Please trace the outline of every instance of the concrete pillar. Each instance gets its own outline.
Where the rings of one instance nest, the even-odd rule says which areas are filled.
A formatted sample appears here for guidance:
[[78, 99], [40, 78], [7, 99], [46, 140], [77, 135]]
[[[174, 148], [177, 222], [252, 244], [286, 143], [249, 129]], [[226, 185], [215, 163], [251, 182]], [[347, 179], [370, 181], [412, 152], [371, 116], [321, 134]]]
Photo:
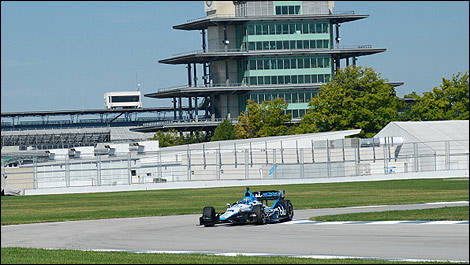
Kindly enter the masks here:
[[339, 34], [339, 30], [340, 24], [339, 23], [335, 24], [336, 26], [336, 39], [335, 37], [336, 43], [336, 48], [338, 49], [340, 48], [339, 43], [341, 38], [340, 38]]
[[194, 87], [197, 87], [197, 72], [196, 63], [194, 63], [193, 66], [193, 75], [194, 83]]
[[188, 97], [188, 103], [189, 111], [188, 109], [189, 118], [191, 119], [193, 118], [193, 114], [192, 101], [192, 97]]
[[205, 29], [202, 29], [201, 33], [202, 35], [202, 46], [203, 52], [206, 52], [206, 46], [205, 33]]
[[178, 105], [179, 111], [179, 118], [181, 121], [183, 117], [182, 114], [182, 97], [179, 97], [179, 107]]
[[346, 67], [349, 66], [349, 57], [347, 57], [346, 60]]
[[175, 97], [173, 97], [173, 101], [174, 115], [174, 120], [178, 119], [177, 118], [177, 113], [176, 115], [177, 111], [176, 101], [177, 103], [177, 101]]
[[356, 66], [356, 64], [357, 58], [355, 57], [353, 57], [352, 60], [353, 65]]
[[191, 65], [189, 64], [187, 64], [187, 68], [186, 66], [188, 73], [188, 87], [191, 87], [192, 86], [191, 79]]

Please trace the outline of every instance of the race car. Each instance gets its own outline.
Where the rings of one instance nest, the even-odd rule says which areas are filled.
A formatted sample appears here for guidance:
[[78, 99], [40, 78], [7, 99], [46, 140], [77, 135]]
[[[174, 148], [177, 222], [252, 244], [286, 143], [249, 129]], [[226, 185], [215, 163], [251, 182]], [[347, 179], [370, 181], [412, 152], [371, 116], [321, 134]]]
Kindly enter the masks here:
[[[267, 191], [251, 192], [247, 186], [243, 199], [232, 204], [227, 203], [227, 208], [225, 213], [216, 213], [215, 208], [211, 206], [204, 207], [202, 216], [199, 219], [199, 225], [212, 226], [219, 223], [242, 224], [260, 224], [282, 222], [292, 220], [294, 212], [293, 206], [290, 200], [285, 200], [285, 190], [273, 191]], [[268, 207], [268, 201], [274, 201], [272, 205]]]

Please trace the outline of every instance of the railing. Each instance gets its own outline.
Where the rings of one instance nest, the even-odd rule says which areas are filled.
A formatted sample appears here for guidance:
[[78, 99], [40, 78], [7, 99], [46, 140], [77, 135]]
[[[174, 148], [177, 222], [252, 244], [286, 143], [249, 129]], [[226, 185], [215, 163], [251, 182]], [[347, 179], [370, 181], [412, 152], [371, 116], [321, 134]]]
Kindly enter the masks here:
[[443, 172], [456, 171], [463, 172], [468, 178], [469, 164], [469, 141], [448, 141], [401, 143], [393, 143], [377, 139], [361, 139], [353, 138], [324, 141], [314, 141], [302, 138], [264, 142], [255, 139], [239, 140], [231, 142], [221, 142], [222, 146], [216, 142], [165, 148], [157, 152], [127, 153], [115, 153], [107, 155], [98, 155], [81, 153], [79, 157], [59, 155], [45, 162], [35, 161], [31, 164], [24, 164], [14, 168], [4, 168], [7, 177], [6, 187], [36, 189], [56, 187], [126, 185], [148, 183], [211, 180], [278, 179], [303, 179], [376, 175], [389, 175], [422, 172]]

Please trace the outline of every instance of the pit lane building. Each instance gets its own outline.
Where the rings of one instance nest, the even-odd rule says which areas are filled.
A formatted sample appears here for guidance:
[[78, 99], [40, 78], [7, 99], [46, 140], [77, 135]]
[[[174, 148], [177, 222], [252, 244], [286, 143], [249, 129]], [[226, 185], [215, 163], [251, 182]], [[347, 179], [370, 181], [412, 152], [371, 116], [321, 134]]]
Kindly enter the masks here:
[[[374, 48], [370, 45], [348, 46], [340, 45], [340, 24], [367, 18], [367, 15], [350, 12], [334, 13], [334, 1], [205, 1], [206, 17], [172, 27], [179, 30], [200, 30], [202, 38], [202, 50], [177, 55], [158, 61], [162, 63], [176, 65], [187, 65], [187, 86], [162, 89], [144, 96], [155, 98], [169, 98], [173, 100], [174, 120], [193, 119], [202, 111], [204, 117], [223, 118], [228, 117], [235, 118], [246, 109], [247, 100], [251, 99], [259, 103], [279, 97], [283, 98], [288, 104], [287, 112], [292, 114], [293, 120], [302, 116], [307, 112], [309, 102], [322, 84], [329, 81], [337, 69], [341, 67], [341, 61], [347, 66], [351, 64], [356, 65], [358, 57], [384, 52], [386, 48]], [[189, 110], [183, 118], [182, 98], [188, 99]], [[198, 67], [202, 69], [202, 78], [197, 78]], [[400, 86], [402, 82], [394, 82], [392, 86]]]

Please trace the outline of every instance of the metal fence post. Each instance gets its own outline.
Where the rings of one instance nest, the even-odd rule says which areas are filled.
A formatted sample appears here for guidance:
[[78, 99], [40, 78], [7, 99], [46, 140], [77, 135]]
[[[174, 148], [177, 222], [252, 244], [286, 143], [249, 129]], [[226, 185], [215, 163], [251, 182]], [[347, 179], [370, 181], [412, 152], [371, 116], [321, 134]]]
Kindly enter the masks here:
[[237, 156], [236, 143], [234, 143], [234, 160], [235, 168], [237, 168]]
[[315, 158], [314, 151], [314, 143], [312, 138], [311, 142], [311, 146], [312, 158], [312, 163], [315, 163], [315, 159], [314, 156]]
[[304, 177], [304, 149], [300, 149], [300, 162], [299, 160], [300, 168], [300, 178], [303, 179]]
[[[383, 152], [384, 168], [384, 174], [388, 174], [388, 161], [386, 149], [386, 143], [384, 143], [383, 148]], [[386, 141], [386, 138], [384, 138], [384, 141]]]
[[204, 169], [206, 169], [207, 164], [206, 163], [206, 159], [205, 148], [205, 144], [203, 144], [203, 159]]
[[187, 145], [187, 180], [191, 181], [191, 155], [189, 145]]
[[296, 140], [296, 153], [297, 163], [300, 163], [299, 156], [298, 144], [298, 140]]
[[327, 160], [327, 176], [329, 177], [331, 176], [331, 172], [329, 171], [331, 171], [330, 154], [329, 141], [327, 138], [326, 142], [326, 146]]
[[100, 186], [101, 186], [101, 156], [98, 155], [96, 161], [97, 159], [97, 185]]
[[128, 185], [131, 185], [132, 183], [131, 165], [131, 153], [129, 150], [128, 155], [127, 161], [128, 171], [127, 169], [128, 173]]
[[375, 145], [375, 138], [372, 138], [372, 142], [373, 154], [373, 161], [375, 164], [376, 160]]
[[343, 137], [342, 142], [342, 153], [343, 163], [345, 160], [345, 140]]
[[70, 165], [68, 157], [68, 155], [65, 155], [65, 168], [64, 166], [65, 172], [64, 171], [65, 175], [65, 183], [66, 187], [70, 187]]
[[253, 165], [253, 159], [252, 150], [252, 146], [251, 141], [249, 145], [250, 147], [250, 167], [254, 166]]
[[448, 170], [450, 169], [450, 145], [449, 141], [446, 141], [445, 144], [445, 169]]
[[33, 157], [33, 183], [34, 189], [38, 189], [38, 184], [37, 167], [37, 157]]
[[415, 172], [418, 172], [419, 170], [418, 153], [418, 148], [417, 143], [413, 143], [414, 155], [414, 162]]
[[245, 163], [244, 161], [245, 171], [245, 179], [248, 179], [249, 177], [249, 170], [248, 163], [249, 165], [248, 158], [248, 150], [246, 149], [244, 149], [244, 157]]
[[276, 179], [277, 177], [277, 171], [276, 156], [276, 149], [273, 148], [273, 167], [275, 167], [273, 174], [273, 178]]
[[283, 152], [284, 154], [283, 150], [284, 151], [282, 143], [282, 141], [280, 141], [281, 147], [280, 151], [281, 153], [281, 163], [284, 164], [284, 159]]
[[221, 174], [221, 169], [220, 152], [220, 148], [218, 149], [216, 149], [216, 179], [219, 180], [220, 180]]
[[267, 141], [265, 141], [265, 151], [266, 165], [268, 165], [268, 156], [267, 145]]

